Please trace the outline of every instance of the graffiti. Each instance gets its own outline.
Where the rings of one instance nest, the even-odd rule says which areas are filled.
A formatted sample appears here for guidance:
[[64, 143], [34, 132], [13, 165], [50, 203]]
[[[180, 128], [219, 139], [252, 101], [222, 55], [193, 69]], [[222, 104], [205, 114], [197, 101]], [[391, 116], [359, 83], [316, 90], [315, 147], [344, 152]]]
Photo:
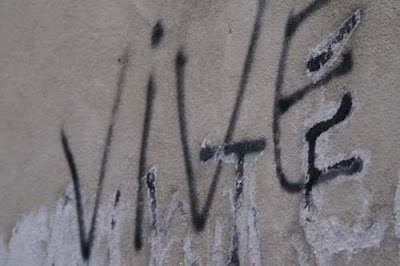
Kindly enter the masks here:
[[[316, 186], [313, 191], [313, 198], [312, 207], [304, 208], [302, 205], [299, 209], [300, 223], [305, 236], [305, 242], [312, 247], [312, 251], [315, 256], [318, 265], [331, 265], [335, 255], [341, 254], [345, 254], [350, 260], [351, 256], [361, 250], [367, 250], [373, 248], [378, 248], [384, 237], [387, 224], [382, 218], [371, 218], [372, 209], [370, 192], [365, 186], [365, 178], [370, 162], [371, 155], [369, 151], [364, 149], [357, 149], [352, 151], [350, 155], [329, 155], [329, 145], [330, 136], [327, 136], [323, 139], [321, 139], [319, 145], [328, 148], [319, 154], [319, 160], [324, 162], [324, 165], [332, 164], [336, 166], [334, 162], [338, 161], [342, 163], [343, 168], [332, 173], [328, 174], [329, 183], [324, 186]], [[343, 214], [347, 208], [343, 206], [336, 209], [334, 214], [326, 215], [325, 213], [331, 204], [335, 204], [335, 200], [346, 202], [349, 204], [357, 204], [358, 208], [357, 212], [353, 214], [355, 216], [350, 224]], [[351, 191], [351, 195], [341, 195], [339, 200], [335, 197], [328, 199], [325, 194], [330, 193], [334, 194], [340, 186], [345, 186], [352, 187]], [[358, 166], [355, 161], [352, 167], [350, 161], [355, 160], [363, 164]], [[340, 102], [339, 110], [344, 103]], [[337, 171], [342, 173], [337, 175]], [[330, 112], [335, 109], [331, 108]]]
[[186, 263], [185, 265], [194, 265], [195, 259], [191, 247], [191, 241], [189, 229], [189, 222], [187, 216], [187, 206], [178, 199], [176, 195], [174, 195], [166, 214], [159, 219], [159, 213], [157, 205], [157, 192], [156, 185], [157, 169], [153, 166], [148, 172], [148, 174], [143, 178], [146, 184], [148, 201], [147, 202], [151, 224], [150, 227], [151, 234], [150, 238], [151, 248], [151, 259], [150, 265], [163, 265], [165, 262], [165, 258], [171, 244], [171, 238], [170, 240], [169, 230], [173, 216], [178, 215], [185, 229], [185, 241], [182, 247]]
[[310, 204], [310, 198], [312, 187], [319, 182], [330, 179], [332, 179], [340, 175], [350, 175], [362, 171], [363, 161], [358, 157], [353, 157], [349, 159], [343, 160], [321, 171], [315, 167], [315, 151], [317, 138], [323, 133], [344, 120], [349, 115], [352, 105], [352, 100], [349, 92], [342, 97], [341, 104], [335, 115], [332, 118], [317, 124], [307, 131], [306, 136], [306, 140], [308, 143], [308, 178], [305, 184], [306, 207]]
[[143, 187], [143, 182], [142, 178], [145, 176], [147, 171], [146, 167], [146, 154], [150, 129], [153, 103], [155, 95], [155, 88], [153, 84], [153, 78], [150, 76], [147, 87], [146, 106], [143, 124], [142, 140], [141, 144], [138, 175], [138, 190], [136, 214], [135, 242], [135, 247], [138, 251], [142, 246], [142, 228], [143, 206], [144, 202]]
[[[239, 240], [236, 220], [238, 208], [240, 208], [240, 204], [243, 187], [243, 170], [244, 158], [247, 153], [260, 152], [266, 147], [266, 140], [259, 140], [228, 144], [232, 141], [233, 135], [240, 110], [241, 105], [247, 85], [261, 26], [261, 20], [264, 13], [266, 2], [265, 0], [259, 0], [258, 5], [258, 9], [248, 50], [238, 90], [234, 107], [226, 133], [222, 150], [224, 154], [235, 154], [237, 158], [236, 177], [236, 190], [234, 198], [234, 216], [232, 244], [229, 265], [240, 265], [238, 252], [239, 246]], [[176, 73], [177, 97], [179, 124], [180, 133], [190, 197], [190, 202], [193, 226], [199, 231], [204, 228], [215, 194], [222, 169], [222, 160], [218, 159], [217, 166], [207, 196], [206, 201], [202, 209], [199, 208], [199, 200], [197, 197], [196, 183], [192, 166], [192, 161], [188, 143], [188, 137], [185, 112], [184, 89], [184, 70], [188, 60], [183, 51], [179, 50], [176, 56], [175, 67]], [[205, 147], [200, 152], [201, 160], [205, 161], [214, 156], [217, 152], [218, 148], [212, 147]]]
[[[120, 200], [121, 194], [120, 190], [117, 190], [116, 194], [115, 192], [114, 208], [117, 208], [118, 205]], [[115, 227], [116, 222], [114, 218], [114, 216], [111, 221], [111, 229], [114, 229]]]
[[338, 58], [346, 42], [360, 21], [361, 12], [359, 9], [349, 17], [340, 27], [337, 34], [331, 39], [327, 43], [321, 51], [314, 51], [309, 57], [307, 64], [307, 73], [311, 73], [320, 70], [321, 73], [312, 75], [313, 81], [289, 95], [284, 95], [282, 93], [287, 61], [291, 42], [300, 25], [313, 13], [326, 5], [330, 1], [315, 1], [296, 14], [291, 13], [287, 20], [275, 87], [275, 97], [273, 115], [273, 133], [274, 151], [276, 167], [276, 172], [281, 185], [287, 192], [299, 192], [305, 189], [306, 206], [310, 205], [310, 198], [312, 187], [318, 183], [341, 174], [345, 174], [350, 175], [362, 169], [362, 162], [360, 158], [352, 158], [348, 160], [340, 162], [321, 171], [315, 167], [315, 144], [318, 137], [330, 128], [344, 120], [350, 112], [352, 104], [350, 93], [344, 95], [342, 99], [342, 103], [336, 114], [330, 119], [313, 126], [306, 134], [305, 138], [309, 145], [308, 156], [308, 167], [307, 178], [305, 183], [301, 177], [299, 181], [290, 181], [287, 177], [282, 166], [280, 143], [280, 120], [288, 111], [292, 107], [306, 96], [310, 92], [327, 84], [333, 79], [349, 73], [353, 66], [353, 62], [351, 52], [345, 52], [339, 65], [323, 73], [322, 69], [325, 70], [325, 66], [332, 65], [336, 58]]
[[[136, 217], [136, 223], [134, 240], [135, 248], [136, 250], [140, 250], [142, 246], [142, 232], [143, 210], [144, 200], [143, 181], [143, 177], [150, 174], [147, 171], [147, 159], [146, 155], [147, 151], [148, 141], [150, 131], [152, 114], [153, 106], [156, 90], [153, 79], [153, 76], [149, 76], [147, 87], [146, 104], [143, 125], [142, 139], [141, 144], [139, 164], [138, 171], [138, 175], [137, 179], [138, 181]], [[161, 20], [158, 20], [156, 24], [153, 27], [151, 39], [151, 44], [152, 48], [157, 48], [161, 42], [164, 35], [164, 28]]]
[[[169, 202], [163, 202], [164, 211], [160, 210], [157, 200], [157, 168], [153, 167], [149, 169], [149, 175], [143, 177], [145, 194], [145, 203], [144, 207], [147, 211], [150, 223], [150, 235], [147, 241], [150, 246], [148, 259], [140, 260], [132, 253], [127, 258], [126, 249], [127, 242], [122, 239], [126, 236], [124, 221], [131, 224], [131, 205], [122, 197], [123, 193], [129, 193], [129, 189], [123, 187], [108, 197], [104, 197], [98, 211], [96, 226], [96, 237], [92, 244], [90, 260], [86, 263], [82, 263], [83, 256], [80, 247], [79, 234], [75, 234], [78, 229], [76, 207], [76, 195], [72, 184], [68, 186], [64, 193], [58, 200], [54, 208], [47, 209], [42, 208], [36, 213], [21, 217], [12, 231], [8, 249], [4, 249], [0, 244], [0, 257], [4, 265], [111, 265], [171, 265], [170, 259], [172, 252], [176, 251], [176, 243], [183, 254], [182, 262], [184, 266], [203, 265], [227, 265], [228, 259], [224, 249], [222, 233], [226, 218], [219, 216], [208, 241], [211, 248], [207, 262], [192, 246], [192, 231], [189, 207], [185, 200], [179, 199], [179, 193], [174, 193]], [[242, 211], [241, 215], [243, 219], [240, 225], [243, 254], [252, 265], [261, 265], [256, 218], [255, 191], [256, 179], [251, 170], [254, 166], [254, 162], [246, 166], [246, 170], [251, 176], [244, 192], [251, 197], [244, 198]], [[179, 223], [179, 236], [174, 228], [174, 223]], [[110, 225], [114, 220], [114, 229]], [[85, 218], [89, 215], [84, 213]]]
[[151, 40], [151, 44], [152, 48], [158, 47], [161, 42], [162, 39], [164, 35], [164, 29], [161, 19], [160, 21], [159, 19], [153, 28], [153, 30]]
[[1, 110], [1, 145], [3, 203], [0, 254], [1, 265], [252, 265], [301, 265], [396, 264], [400, 257], [400, 172], [395, 189], [394, 166], [400, 158], [396, 137], [399, 130], [400, 106], [396, 103], [399, 59], [398, 47], [399, 9], [397, 0], [333, 1], [327, 0], [277, 1], [258, 0], [246, 1], [119, 1], [77, 3], [70, 1], [50, 5], [46, 1], [24, 8], [22, 3], [4, 6], [6, 32], [0, 47], [4, 60], [1, 77], [5, 103]]
[[[190, 197], [190, 204], [193, 224], [197, 230], [202, 230], [206, 222], [207, 218], [217, 187], [222, 168], [222, 161], [218, 160], [217, 166], [208, 192], [206, 201], [202, 209], [199, 208], [195, 179], [192, 167], [192, 161], [188, 143], [188, 137], [185, 113], [184, 90], [184, 71], [187, 59], [183, 51], [179, 50], [176, 55], [175, 66], [177, 90], [177, 97], [179, 124], [180, 133], [183, 153]], [[250, 72], [254, 57], [255, 50], [261, 27], [261, 20], [264, 13], [266, 2], [265, 0], [259, 0], [257, 13], [249, 46], [242, 73], [234, 107], [231, 116], [229, 124], [223, 143], [231, 143], [241, 105], [247, 85]]]
[[260, 153], [265, 149], [266, 145], [266, 139], [260, 139], [253, 141], [245, 141], [237, 143], [233, 143], [229, 145], [224, 145], [221, 147], [214, 147], [206, 146], [201, 149], [200, 158], [202, 161], [206, 161], [211, 158], [218, 157], [217, 154], [222, 153], [225, 155], [234, 154], [236, 158], [236, 171], [235, 190], [235, 194], [233, 200], [234, 211], [233, 212], [233, 230], [231, 248], [231, 254], [229, 262], [229, 265], [240, 265], [239, 252], [239, 234], [237, 222], [238, 218], [238, 212], [240, 211], [242, 204], [242, 197], [244, 182], [243, 173], [244, 175], [244, 160], [246, 154], [255, 153]]
[[334, 64], [338, 57], [342, 52], [347, 42], [350, 38], [353, 33], [360, 23], [361, 19], [361, 11], [362, 10], [358, 9], [350, 16], [345, 20], [339, 28], [333, 35], [333, 37], [329, 38], [324, 42], [319, 45], [309, 54], [306, 65], [306, 75], [308, 76], [315, 82], [322, 78], [327, 72]]
[[[250, 186], [245, 193], [245, 157], [251, 154], [259, 154], [266, 150], [267, 139], [263, 137], [238, 141], [232, 141], [250, 76], [262, 24], [262, 20], [266, 7], [266, 0], [258, 0], [257, 10], [233, 108], [222, 144], [216, 145], [202, 144], [199, 154], [201, 163], [212, 160], [217, 163], [206, 196], [205, 203], [201, 206], [199, 202], [198, 191], [189, 142], [185, 100], [185, 70], [190, 62], [182, 47], [176, 52], [174, 64], [176, 83], [176, 98], [179, 133], [189, 196], [188, 207], [175, 197], [166, 216], [160, 217], [158, 213], [157, 196], [157, 168], [147, 163], [147, 152], [152, 122], [153, 111], [157, 88], [154, 75], [150, 74], [147, 81], [145, 110], [144, 114], [137, 174], [137, 192], [134, 236], [133, 245], [138, 252], [143, 246], [143, 218], [147, 205], [150, 219], [151, 265], [162, 265], [168, 248], [168, 229], [172, 214], [177, 211], [185, 224], [186, 238], [183, 248], [187, 265], [196, 264], [196, 258], [192, 253], [189, 223], [197, 231], [202, 231], [206, 225], [218, 186], [225, 159], [229, 157], [235, 160], [235, 180], [232, 198], [230, 250], [226, 260], [215, 255], [215, 261], [223, 261], [231, 265], [241, 265], [240, 249], [244, 246], [254, 254], [253, 264], [258, 265], [260, 260], [257, 231], [257, 211]], [[287, 96], [282, 93], [291, 42], [301, 24], [312, 14], [327, 4], [328, 0], [316, 0], [301, 11], [295, 14], [291, 12], [287, 20], [276, 78], [272, 128], [274, 148], [275, 171], [282, 188], [291, 193], [304, 192], [305, 205], [310, 211], [312, 200], [311, 194], [315, 186], [321, 182], [333, 179], [339, 176], [351, 176], [361, 173], [364, 169], [364, 160], [360, 155], [339, 160], [323, 168], [317, 166], [317, 140], [326, 132], [342, 123], [350, 116], [353, 106], [353, 100], [350, 92], [345, 93], [341, 98], [340, 105], [328, 119], [320, 120], [309, 127], [304, 135], [305, 143], [308, 147], [306, 162], [307, 168], [305, 176], [296, 181], [291, 181], [286, 175], [282, 165], [281, 140], [281, 120], [288, 115], [290, 109], [298, 103], [312, 91], [319, 89], [334, 79], [349, 73], [353, 67], [352, 51], [344, 49], [347, 42], [361, 21], [361, 11], [357, 10], [351, 14], [331, 36], [309, 53], [306, 63], [306, 76], [310, 78], [311, 82]], [[81, 253], [84, 260], [89, 260], [96, 233], [96, 223], [112, 140], [114, 125], [116, 121], [129, 60], [129, 46], [120, 61], [122, 65], [118, 79], [117, 88], [106, 136], [93, 211], [88, 232], [86, 229], [78, 171], [65, 129], [61, 129], [61, 141], [72, 179], [76, 209]], [[153, 27], [150, 42], [152, 50], [158, 48], [165, 34], [162, 20], [158, 20]], [[121, 196], [121, 190], [115, 193], [113, 207], [117, 209]], [[244, 225], [247, 226], [249, 243], [242, 244]], [[117, 220], [112, 214], [111, 223], [111, 230], [117, 227]], [[249, 197], [250, 201], [244, 211], [245, 194]], [[296, 240], [296, 251], [302, 249]], [[215, 234], [220, 234], [220, 230], [218, 225]], [[220, 245], [216, 244], [215, 249], [221, 249]], [[376, 235], [380, 237], [381, 227]], [[186, 213], [187, 208], [191, 217]]]
[[80, 189], [80, 185], [78, 171], [70, 146], [67, 136], [66, 136], [63, 128], [61, 132], [61, 139], [63, 148], [70, 172], [73, 183], [76, 200], [76, 206], [79, 229], [80, 240], [82, 256], [86, 261], [90, 256], [92, 245], [94, 240], [96, 228], [96, 220], [101, 199], [101, 194], [105, 177], [113, 133], [115, 123], [120, 104], [122, 90], [124, 86], [126, 73], [129, 61], [129, 46], [125, 51], [121, 61], [122, 66], [118, 78], [116, 95], [114, 101], [109, 125], [107, 131], [101, 164], [93, 212], [88, 235], [86, 232], [83, 211], [82, 199]]

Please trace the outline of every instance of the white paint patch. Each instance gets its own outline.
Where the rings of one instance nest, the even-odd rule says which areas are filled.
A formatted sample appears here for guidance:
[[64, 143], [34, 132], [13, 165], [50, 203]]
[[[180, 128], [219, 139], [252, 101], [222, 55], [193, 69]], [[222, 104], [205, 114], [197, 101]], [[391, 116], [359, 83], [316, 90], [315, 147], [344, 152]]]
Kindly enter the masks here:
[[46, 252], [49, 244], [50, 232], [48, 228], [49, 218], [47, 211], [44, 209], [40, 209], [36, 216], [26, 216], [21, 219], [13, 229], [9, 245], [9, 252], [6, 265], [31, 265], [33, 263], [37, 265], [44, 265], [46, 262]]
[[310, 264], [310, 258], [307, 253], [305, 249], [305, 245], [302, 240], [300, 236], [297, 234], [293, 234], [291, 238], [292, 244], [296, 251], [298, 256], [298, 262], [300, 266], [309, 266]]
[[192, 238], [190, 233], [189, 232], [185, 238], [185, 239], [183, 247], [184, 253], [185, 266], [191, 266], [198, 265], [197, 263], [197, 259], [193, 256], [192, 249]]
[[[36, 214], [22, 217], [14, 227], [8, 247], [8, 252], [4, 245], [0, 247], [1, 265], [50, 265], [86, 265], [81, 256], [74, 194], [71, 184], [67, 189], [64, 197], [60, 199], [54, 212], [50, 213], [43, 208]], [[89, 265], [122, 265], [122, 248], [120, 242], [123, 236], [122, 219], [132, 219], [132, 208], [126, 205], [122, 199], [115, 208], [115, 195], [111, 195], [99, 208], [96, 234]], [[149, 265], [163, 265], [167, 254], [174, 240], [169, 233], [172, 219], [177, 216], [181, 218], [182, 225], [185, 229], [186, 235], [182, 245], [186, 265], [196, 265], [198, 258], [194, 256], [191, 245], [190, 222], [187, 216], [188, 207], [184, 204], [174, 195], [164, 215], [159, 219], [157, 209], [156, 214], [157, 218], [156, 229], [151, 232], [150, 239], [151, 243]], [[150, 220], [154, 218], [150, 212], [150, 201], [148, 200]], [[90, 215], [86, 214], [86, 223]], [[114, 227], [111, 226], [114, 219]], [[151, 170], [156, 171], [156, 167]]]
[[[13, 229], [8, 247], [0, 246], [1, 265], [13, 266], [34, 265], [67, 265], [87, 265], [82, 259], [81, 255], [74, 195], [72, 184], [67, 187], [65, 195], [58, 202], [54, 212], [49, 212], [42, 207], [38, 213], [21, 217]], [[122, 253], [121, 240], [123, 236], [122, 219], [132, 220], [132, 209], [122, 198], [115, 208], [115, 195], [111, 195], [108, 199], [103, 201], [99, 209], [96, 227], [96, 235], [92, 250], [92, 255], [88, 265], [122, 265]], [[150, 235], [151, 248], [150, 265], [162, 265], [173, 239], [167, 234], [171, 222], [177, 211], [180, 217], [185, 216], [182, 222], [187, 229], [187, 236], [185, 242], [182, 246], [186, 260], [195, 262], [196, 258], [192, 254], [191, 247], [190, 224], [186, 218], [186, 207], [179, 201], [175, 194], [168, 209], [160, 221], [161, 225], [157, 225], [157, 234]], [[87, 224], [91, 213], [86, 213], [85, 220]], [[113, 218], [115, 223], [112, 229], [112, 222]]]
[[150, 261], [149, 265], [156, 266], [161, 265], [165, 265], [164, 261], [169, 250], [174, 240], [169, 233], [171, 226], [172, 219], [177, 215], [182, 218], [181, 222], [186, 231], [187, 231], [185, 240], [183, 246], [185, 261], [186, 262], [195, 260], [192, 254], [191, 247], [191, 237], [188, 231], [188, 222], [186, 216], [187, 208], [178, 198], [176, 193], [172, 199], [170, 205], [160, 220], [157, 213], [157, 218], [156, 231], [152, 230], [150, 239], [151, 249]]
[[214, 229], [213, 248], [212, 247], [211, 261], [207, 262], [209, 266], [225, 266], [226, 262], [225, 255], [224, 257], [223, 242], [222, 238], [223, 228], [223, 220], [224, 219], [220, 218], [216, 220], [216, 225]]
[[[49, 211], [43, 208], [36, 213], [21, 217], [13, 229], [8, 245], [0, 245], [0, 259], [1, 265], [11, 266], [38, 265], [60, 266], [67, 265], [123, 265], [125, 261], [123, 256], [126, 252], [121, 242], [125, 232], [124, 224], [132, 219], [132, 207], [122, 193], [116, 205], [116, 193], [102, 200], [98, 210], [96, 226], [96, 233], [89, 262], [82, 261], [76, 209], [76, 200], [72, 184], [67, 187], [65, 194], [58, 201], [54, 211]], [[154, 226], [155, 230], [151, 230], [146, 243], [150, 243], [150, 251], [149, 266], [165, 265], [167, 255], [171, 250], [171, 244], [178, 240], [182, 245], [185, 265], [201, 265], [201, 260], [192, 250], [192, 228], [189, 213], [189, 206], [178, 198], [178, 194], [174, 194], [165, 211], [159, 215], [158, 207], [152, 210], [150, 193], [146, 193], [147, 214], [151, 223], [143, 226]], [[257, 226], [257, 211], [255, 191], [256, 183], [254, 170], [257, 156], [249, 155], [252, 163], [245, 163], [245, 173], [247, 173], [244, 190], [245, 199], [239, 222], [241, 238], [240, 252], [243, 265], [247, 261], [252, 265], [261, 265], [260, 260], [259, 237]], [[211, 250], [209, 265], [226, 265], [228, 251], [224, 249], [223, 236], [223, 223], [222, 219], [216, 223], [213, 243], [210, 243]], [[184, 232], [184, 239], [178, 238], [171, 234], [172, 220], [178, 218]], [[82, 198], [84, 209], [86, 229], [89, 225], [92, 208], [86, 207], [84, 198]], [[154, 167], [150, 169], [156, 178], [157, 168]], [[144, 189], [149, 190], [145, 185]]]
[[256, 202], [256, 182], [255, 165], [257, 160], [261, 154], [255, 158], [255, 160], [247, 164], [245, 170], [247, 174], [248, 179], [245, 185], [245, 194], [248, 199], [247, 216], [248, 240], [248, 260], [250, 263], [250, 265], [257, 266], [261, 265], [260, 242], [259, 237], [259, 233], [257, 221], [257, 210], [258, 210]]
[[8, 253], [7, 249], [3, 240], [4, 240], [4, 238], [3, 234], [0, 234], [0, 264], [2, 265], [6, 265], [7, 261]]
[[[395, 195], [394, 200], [394, 205], [395, 223], [395, 234], [397, 239], [400, 240], [400, 172], [399, 170], [398, 177], [398, 181]], [[398, 250], [398, 258], [400, 261], [400, 243], [399, 241]]]
[[75, 207], [74, 203], [75, 199], [72, 190], [72, 185], [70, 185], [67, 190], [64, 197], [58, 201], [56, 209], [54, 213], [50, 213], [43, 208], [39, 210], [37, 214], [30, 215], [21, 217], [13, 229], [8, 247], [8, 251], [2, 259], [4, 265], [53, 265], [83, 265], [81, 258], [80, 251], [77, 221]]
[[394, 210], [396, 222], [395, 227], [395, 233], [397, 238], [400, 238], [400, 172], [399, 170], [398, 177], [398, 182], [394, 200], [394, 206], [395, 210]]
[[[364, 187], [363, 182], [364, 171], [353, 176], [353, 181], [348, 177], [339, 176], [330, 182], [328, 188], [336, 185], [342, 182], [357, 182], [359, 185], [359, 190], [353, 192], [358, 194], [359, 198], [362, 203], [361, 214], [356, 223], [351, 227], [346, 226], [343, 221], [334, 216], [325, 217], [318, 212], [321, 207], [324, 200], [322, 196], [324, 192], [319, 188], [313, 189], [313, 205], [310, 209], [301, 207], [300, 214], [300, 221], [305, 233], [308, 243], [312, 246], [318, 262], [321, 265], [331, 264], [332, 255], [344, 252], [351, 256], [359, 250], [369, 248], [379, 247], [384, 235], [385, 230], [387, 225], [381, 220], [376, 222], [369, 220], [369, 214], [370, 196]], [[363, 157], [365, 167], [368, 162], [367, 157]]]

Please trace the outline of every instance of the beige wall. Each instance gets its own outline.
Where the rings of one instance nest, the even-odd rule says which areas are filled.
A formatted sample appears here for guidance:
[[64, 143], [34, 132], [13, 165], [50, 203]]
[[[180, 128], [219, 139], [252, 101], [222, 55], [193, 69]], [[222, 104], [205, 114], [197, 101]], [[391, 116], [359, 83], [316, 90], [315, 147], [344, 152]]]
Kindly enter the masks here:
[[[399, 260], [400, 222], [400, 189], [396, 195], [400, 166], [400, 94], [399, 90], [400, 78], [400, 2], [396, 0], [344, 0], [316, 1], [322, 5], [303, 20], [290, 42], [280, 94], [290, 95], [306, 85], [320, 82], [343, 62], [343, 55], [352, 53], [352, 68], [345, 75], [337, 76], [308, 93], [281, 116], [274, 116], [280, 56], [284, 46], [285, 26], [291, 9], [296, 15], [311, 5], [312, 1], [267, 1], [262, 11], [258, 1], [222, 0], [181, 0], [45, 1], [3, 0], [0, 4], [0, 226], [4, 241], [0, 249], [0, 265], [71, 265], [82, 264], [74, 187], [59, 134], [63, 127], [78, 170], [87, 233], [95, 202], [107, 133], [112, 120], [112, 134], [107, 157], [90, 260], [91, 265], [225, 265], [232, 257], [236, 223], [239, 259], [242, 265], [397, 265]], [[206, 162], [200, 162], [200, 150], [204, 145], [221, 146], [226, 140], [227, 130], [237, 98], [257, 14], [259, 27], [248, 74], [234, 130], [226, 143], [266, 139], [266, 149], [244, 157], [243, 191], [238, 205], [234, 203], [237, 157], [220, 155]], [[175, 60], [178, 50], [184, 51], [186, 58], [183, 84], [188, 143], [200, 210], [205, 203], [217, 164], [223, 165], [206, 224], [201, 231], [194, 230], [188, 185], [177, 106], [177, 68]], [[331, 119], [339, 109], [344, 95], [351, 95], [351, 111], [339, 122], [316, 138], [315, 165], [317, 169], [326, 169], [344, 159], [356, 158], [362, 161], [362, 168], [313, 185], [308, 206], [305, 198], [310, 166], [306, 133], [317, 124]], [[146, 151], [145, 171], [151, 167], [156, 179], [156, 209], [151, 207], [152, 200], [144, 181], [143, 189], [143, 247], [137, 251], [134, 246], [138, 192], [138, 180], [148, 79], [153, 75], [154, 97]], [[329, 46], [343, 23], [357, 10], [362, 10], [359, 23], [338, 43], [331, 45], [333, 55], [315, 76], [306, 74], [306, 60]], [[290, 193], [279, 182], [274, 136], [274, 118], [280, 129], [281, 164], [288, 179], [299, 183], [300, 192]], [[152, 28], [160, 19], [165, 31], [158, 46], [151, 47]], [[113, 115], [112, 110], [120, 90], [120, 100]], [[115, 203], [117, 190], [121, 196]]]

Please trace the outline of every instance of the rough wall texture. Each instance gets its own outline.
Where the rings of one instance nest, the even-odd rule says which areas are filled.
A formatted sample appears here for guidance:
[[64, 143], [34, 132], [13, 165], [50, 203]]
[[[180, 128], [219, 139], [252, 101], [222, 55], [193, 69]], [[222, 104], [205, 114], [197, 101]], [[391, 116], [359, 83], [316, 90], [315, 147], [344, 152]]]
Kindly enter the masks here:
[[400, 2], [396, 0], [301, 0], [296, 1], [260, 0], [121, 0], [49, 1], [3, 0], [0, 4], [0, 164], [0, 223], [3, 241], [0, 246], [0, 265], [349, 265], [398, 265], [400, 258], [400, 74]]

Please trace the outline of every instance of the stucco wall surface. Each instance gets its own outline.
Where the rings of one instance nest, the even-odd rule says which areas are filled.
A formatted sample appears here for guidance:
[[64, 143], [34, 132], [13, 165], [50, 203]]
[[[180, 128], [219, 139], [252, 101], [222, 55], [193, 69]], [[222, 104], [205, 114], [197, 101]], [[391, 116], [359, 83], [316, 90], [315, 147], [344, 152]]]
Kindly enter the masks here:
[[0, 265], [400, 265], [400, 1], [396, 0], [136, 0], [62, 0], [52, 1], [2, 0], [0, 4], [0, 221]]

